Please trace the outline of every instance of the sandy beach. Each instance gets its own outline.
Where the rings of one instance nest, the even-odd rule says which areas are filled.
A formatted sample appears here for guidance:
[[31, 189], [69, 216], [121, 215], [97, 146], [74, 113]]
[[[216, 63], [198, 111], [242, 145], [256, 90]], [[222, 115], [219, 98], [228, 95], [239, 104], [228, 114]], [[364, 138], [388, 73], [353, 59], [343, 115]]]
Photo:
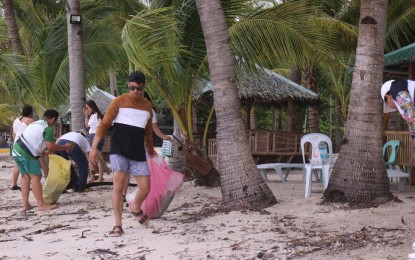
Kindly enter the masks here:
[[[406, 186], [404, 192], [393, 192], [399, 199], [378, 207], [364, 209], [351, 207], [346, 204], [321, 204], [322, 184], [313, 182], [312, 198], [304, 199], [304, 185], [301, 171], [294, 171], [290, 174], [286, 183], [282, 183], [275, 174], [269, 173], [269, 185], [278, 200], [278, 204], [258, 212], [244, 211], [225, 212], [220, 209], [221, 195], [220, 188], [196, 187], [193, 182], [185, 182], [179, 190], [165, 214], [157, 219], [152, 219], [149, 227], [142, 226], [135, 220], [126, 206], [123, 215], [123, 226], [125, 233], [122, 237], [109, 237], [108, 233], [114, 224], [111, 208], [111, 186], [92, 187], [89, 192], [62, 194], [58, 202], [59, 208], [52, 211], [42, 212], [35, 209], [25, 212], [20, 212], [21, 204], [20, 192], [11, 190], [11, 171], [14, 164], [9, 156], [1, 155], [0, 160], [0, 259], [200, 259], [407, 259], [408, 254], [414, 252], [410, 247], [415, 240], [415, 186]], [[30, 194], [30, 202], [35, 205], [34, 194]], [[106, 180], [111, 180], [111, 175], [105, 175]]]

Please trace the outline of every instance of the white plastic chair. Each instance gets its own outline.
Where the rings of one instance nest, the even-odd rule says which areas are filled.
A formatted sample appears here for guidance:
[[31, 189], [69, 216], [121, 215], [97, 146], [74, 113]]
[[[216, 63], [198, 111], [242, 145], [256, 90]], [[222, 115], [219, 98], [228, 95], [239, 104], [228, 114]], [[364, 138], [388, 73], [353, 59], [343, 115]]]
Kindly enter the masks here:
[[[319, 133], [311, 133], [304, 135], [301, 139], [301, 146], [303, 161], [305, 167], [306, 173], [306, 177], [305, 198], [309, 198], [311, 195], [312, 173], [313, 170], [321, 170], [322, 172], [323, 181], [324, 189], [327, 188], [330, 175], [330, 167], [332, 163], [333, 153], [332, 144], [331, 140], [327, 135]], [[320, 156], [319, 145], [320, 142], [326, 142], [329, 156], [327, 163], [323, 164]], [[306, 159], [305, 148], [306, 143], [311, 143], [311, 156], [309, 159], [309, 163], [306, 163]]]

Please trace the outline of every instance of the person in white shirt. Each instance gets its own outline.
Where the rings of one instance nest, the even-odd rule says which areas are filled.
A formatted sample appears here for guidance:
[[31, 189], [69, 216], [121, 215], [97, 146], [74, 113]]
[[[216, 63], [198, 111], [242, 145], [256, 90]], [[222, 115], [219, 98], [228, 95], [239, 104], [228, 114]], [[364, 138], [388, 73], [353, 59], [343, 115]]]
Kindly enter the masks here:
[[[85, 128], [89, 129], [89, 133], [88, 138], [91, 145], [94, 138], [97, 128], [100, 123], [103, 116], [95, 102], [92, 100], [87, 101], [84, 109], [85, 121]], [[98, 166], [99, 177], [98, 178], [98, 182], [103, 182], [104, 180], [103, 174], [105, 167], [105, 163], [102, 157], [102, 149], [106, 140], [102, 139], [98, 145], [98, 158], [99, 162], [97, 166]], [[95, 171], [90, 164], [90, 177], [88, 182], [95, 182]]]
[[[18, 117], [14, 120], [13, 125], [13, 140], [17, 140], [29, 124], [30, 124], [34, 121], [33, 118], [33, 107], [29, 105], [25, 104], [27, 105], [24, 105], [21, 112], [21, 116]], [[13, 169], [12, 186], [11, 190], [20, 190], [20, 188], [17, 184], [18, 177], [20, 172], [16, 164]]]
[[79, 169], [79, 174], [78, 181], [75, 185], [75, 192], [81, 192], [85, 191], [88, 175], [88, 162], [87, 155], [91, 149], [91, 147], [86, 137], [87, 135], [86, 130], [82, 130], [78, 132], [69, 132], [63, 135], [57, 140], [57, 144], [62, 145], [69, 143], [74, 143], [74, 148], [68, 152], [64, 150], [65, 151], [59, 151], [55, 153], [66, 159], [71, 159], [78, 165]]

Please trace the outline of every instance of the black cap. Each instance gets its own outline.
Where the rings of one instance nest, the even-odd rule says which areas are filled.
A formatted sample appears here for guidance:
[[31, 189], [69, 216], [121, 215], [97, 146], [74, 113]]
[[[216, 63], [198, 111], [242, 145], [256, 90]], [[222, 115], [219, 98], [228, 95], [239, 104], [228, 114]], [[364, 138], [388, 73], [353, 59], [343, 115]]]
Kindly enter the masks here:
[[128, 82], [145, 83], [145, 76], [143, 72], [139, 71], [135, 71], [131, 73], [128, 78]]

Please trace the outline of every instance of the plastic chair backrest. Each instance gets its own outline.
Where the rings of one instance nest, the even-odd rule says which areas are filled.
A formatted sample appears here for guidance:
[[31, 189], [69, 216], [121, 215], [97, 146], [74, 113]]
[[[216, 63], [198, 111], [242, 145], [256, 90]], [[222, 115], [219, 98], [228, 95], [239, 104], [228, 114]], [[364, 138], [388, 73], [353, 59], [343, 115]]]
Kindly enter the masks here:
[[387, 152], [390, 145], [391, 149], [391, 150], [387, 163], [392, 164], [395, 162], [397, 153], [400, 145], [400, 141], [398, 140], [389, 140], [383, 145], [383, 149], [382, 153], [384, 158]]
[[327, 143], [328, 155], [329, 155], [328, 162], [330, 164], [332, 163], [333, 153], [332, 144], [331, 140], [327, 135], [319, 133], [312, 133], [304, 135], [301, 139], [301, 147], [303, 159], [303, 163], [306, 164], [306, 160], [305, 147], [306, 143], [310, 143], [311, 145], [311, 156], [310, 160], [309, 160], [312, 165], [322, 165], [322, 161], [320, 156], [319, 145], [320, 142], [325, 142]]

